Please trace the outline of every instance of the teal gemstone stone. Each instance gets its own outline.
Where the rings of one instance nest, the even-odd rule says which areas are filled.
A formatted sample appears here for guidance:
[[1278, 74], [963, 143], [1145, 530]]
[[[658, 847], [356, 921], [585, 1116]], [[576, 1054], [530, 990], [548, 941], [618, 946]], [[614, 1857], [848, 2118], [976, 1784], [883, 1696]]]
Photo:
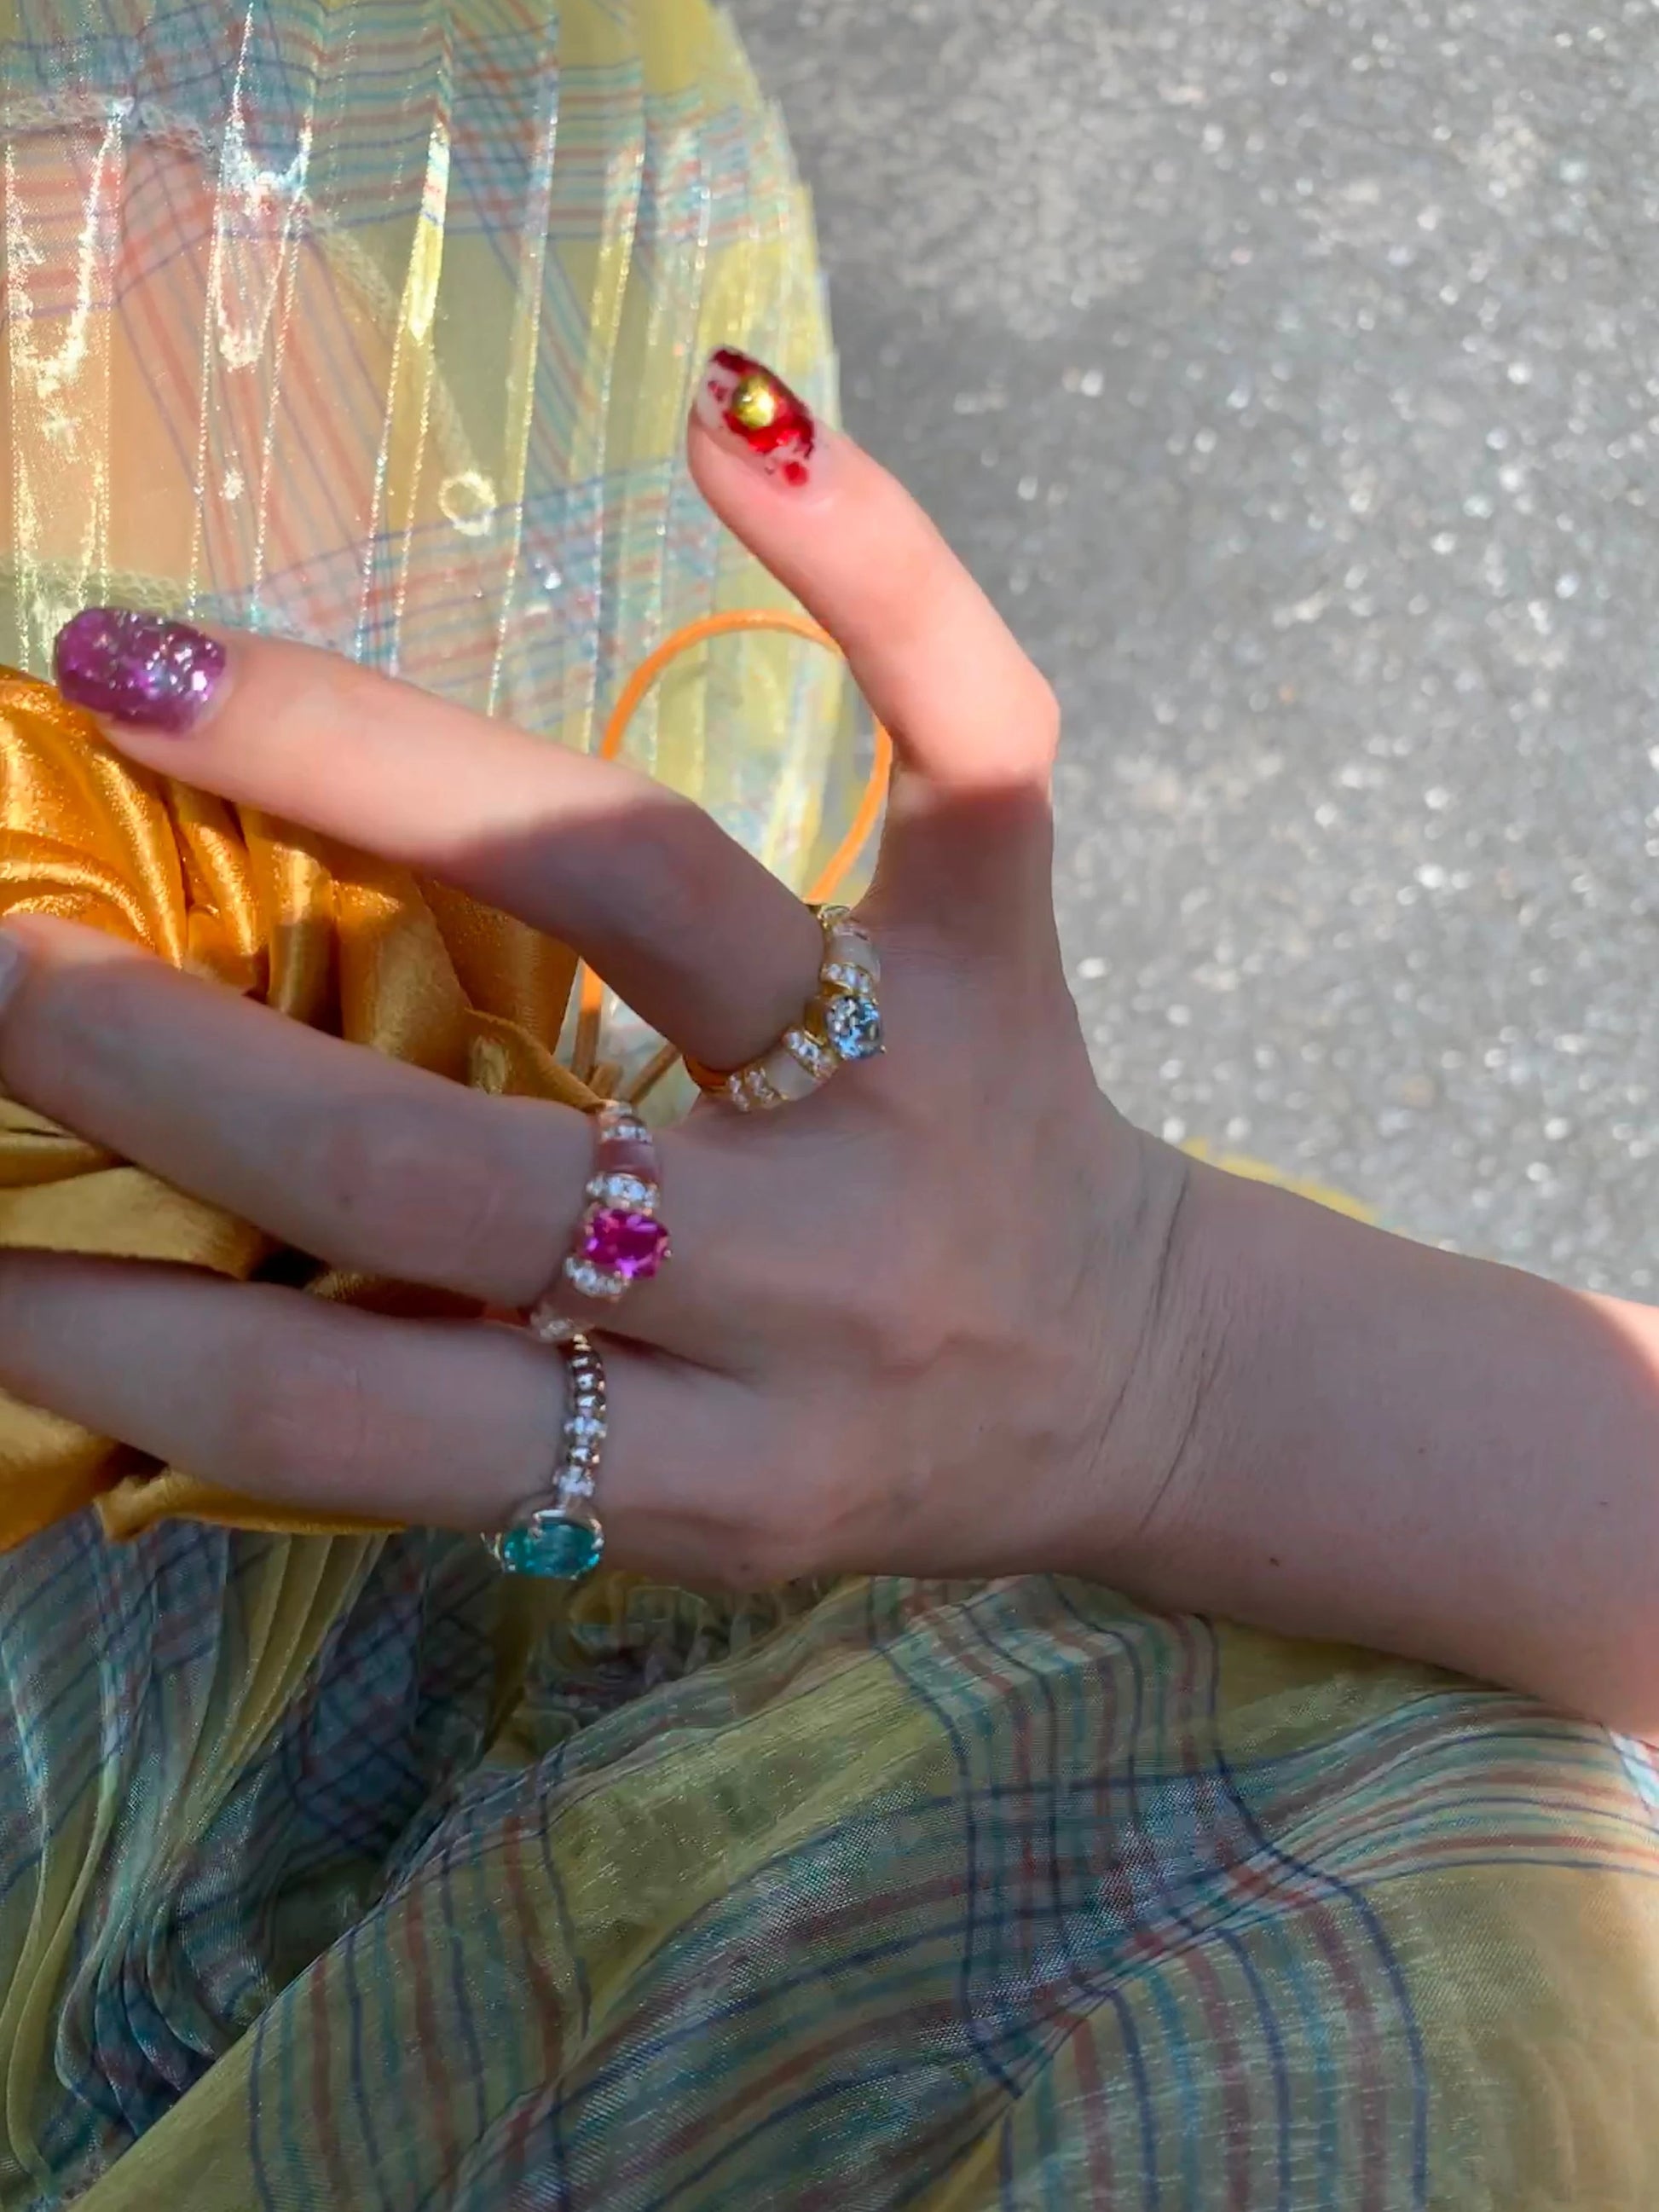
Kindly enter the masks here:
[[882, 1019], [878, 1006], [872, 996], [842, 993], [829, 998], [823, 1006], [824, 1026], [831, 1044], [843, 1061], [856, 1062], [876, 1056], [884, 1050]]
[[498, 1558], [507, 1571], [539, 1578], [574, 1581], [581, 1579], [598, 1565], [604, 1550], [604, 1535], [597, 1522], [589, 1523], [543, 1515], [526, 1524], [507, 1530], [499, 1540]]

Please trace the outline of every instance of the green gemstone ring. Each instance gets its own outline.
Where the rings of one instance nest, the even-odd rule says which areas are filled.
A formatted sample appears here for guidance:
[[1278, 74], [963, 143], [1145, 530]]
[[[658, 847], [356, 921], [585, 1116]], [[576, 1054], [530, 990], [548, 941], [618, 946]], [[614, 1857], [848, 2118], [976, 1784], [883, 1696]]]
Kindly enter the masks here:
[[603, 1556], [603, 1529], [595, 1516], [567, 1514], [557, 1508], [536, 1511], [526, 1522], [513, 1526], [492, 1540], [491, 1547], [499, 1565], [507, 1572], [544, 1579], [579, 1581], [592, 1571]]
[[599, 1354], [588, 1339], [579, 1334], [556, 1346], [566, 1369], [567, 1396], [559, 1459], [552, 1486], [552, 1503], [543, 1497], [526, 1504], [505, 1530], [483, 1540], [504, 1572], [544, 1579], [574, 1582], [585, 1578], [599, 1566], [605, 1547], [603, 1528], [591, 1505], [607, 1429], [605, 1371]]

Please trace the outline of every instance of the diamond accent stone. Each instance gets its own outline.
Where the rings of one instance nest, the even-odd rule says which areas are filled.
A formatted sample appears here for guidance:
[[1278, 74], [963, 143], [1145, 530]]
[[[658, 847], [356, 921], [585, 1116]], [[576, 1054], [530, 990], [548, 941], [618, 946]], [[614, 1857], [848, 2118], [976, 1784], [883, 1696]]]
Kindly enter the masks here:
[[878, 1056], [884, 1048], [881, 1013], [876, 1000], [868, 994], [852, 993], [831, 997], [823, 1005], [823, 1022], [830, 1041], [842, 1060], [853, 1064]]
[[599, 1109], [599, 1117], [601, 1141], [649, 1141], [650, 1132], [642, 1119], [632, 1108], [620, 1102], [610, 1102]]
[[644, 1131], [647, 1126], [646, 1116], [625, 1101], [612, 1100], [602, 1110], [602, 1117], [608, 1125], [622, 1130]]
[[787, 1032], [784, 1042], [787, 1051], [817, 1081], [825, 1081], [836, 1068], [836, 1057], [820, 1041], [803, 1028], [795, 1028]]
[[868, 990], [881, 981], [882, 963], [872, 941], [861, 931], [842, 927], [830, 933], [826, 940], [824, 964], [826, 970], [852, 971], [860, 980], [849, 988]]
[[566, 1261], [564, 1269], [566, 1279], [583, 1295], [593, 1299], [613, 1304], [620, 1300], [628, 1287], [626, 1280], [621, 1277], [604, 1273], [590, 1263], [573, 1256]]
[[544, 1302], [532, 1310], [528, 1322], [529, 1331], [538, 1342], [551, 1346], [568, 1346], [578, 1333], [577, 1325]]
[[656, 1186], [635, 1175], [620, 1171], [596, 1175], [585, 1188], [586, 1199], [610, 1206], [653, 1212], [660, 1194]]

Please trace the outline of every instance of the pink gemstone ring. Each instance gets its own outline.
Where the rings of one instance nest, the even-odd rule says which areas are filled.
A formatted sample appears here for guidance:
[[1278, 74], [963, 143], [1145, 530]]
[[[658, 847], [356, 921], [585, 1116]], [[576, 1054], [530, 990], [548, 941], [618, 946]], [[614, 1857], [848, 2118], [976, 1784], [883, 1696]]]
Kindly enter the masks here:
[[635, 1283], [653, 1278], [671, 1255], [670, 1235], [659, 1217], [661, 1194], [653, 1133], [631, 1107], [610, 1102], [598, 1113], [595, 1170], [586, 1188], [586, 1206], [558, 1278], [529, 1314], [528, 1327], [543, 1342], [569, 1343], [578, 1327], [561, 1309], [561, 1297], [572, 1290], [583, 1298], [615, 1306]]

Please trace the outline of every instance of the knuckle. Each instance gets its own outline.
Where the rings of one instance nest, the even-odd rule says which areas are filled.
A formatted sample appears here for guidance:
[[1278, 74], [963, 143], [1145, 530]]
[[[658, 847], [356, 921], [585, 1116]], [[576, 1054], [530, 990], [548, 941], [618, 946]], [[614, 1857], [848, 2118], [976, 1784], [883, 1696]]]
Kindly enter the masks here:
[[611, 927], [657, 957], [692, 952], [725, 898], [732, 863], [732, 848], [712, 820], [688, 801], [654, 793], [650, 799], [591, 836], [586, 855], [598, 898], [616, 908], [605, 917]]
[[338, 1219], [351, 1245], [360, 1244], [363, 1230], [399, 1218], [416, 1184], [420, 1170], [411, 1153], [411, 1136], [404, 1117], [383, 1098], [340, 1098], [325, 1113], [312, 1161], [320, 1198], [331, 1216]]
[[819, 1570], [827, 1557], [826, 1531], [817, 1481], [796, 1475], [782, 1495], [745, 1530], [740, 1545], [743, 1588], [772, 1588], [798, 1581]]
[[427, 1102], [378, 1096], [341, 1101], [327, 1114], [314, 1164], [323, 1204], [339, 1229], [339, 1246], [331, 1257], [359, 1260], [413, 1279], [488, 1294], [499, 1276], [524, 1212], [513, 1204], [507, 1177], [492, 1148], [477, 1143], [446, 1143]]
[[862, 1413], [854, 1419], [834, 1418], [826, 1407], [820, 1411], [821, 1446], [804, 1465], [792, 1490], [790, 1524], [780, 1532], [780, 1545], [792, 1578], [856, 1565], [873, 1522], [884, 1517], [892, 1479], [895, 1438], [888, 1422], [874, 1411], [879, 1406], [890, 1415], [897, 1401], [878, 1390], [866, 1397]]
[[283, 672], [285, 680], [270, 687], [261, 702], [274, 757], [300, 747], [314, 747], [319, 731], [331, 736], [350, 732], [358, 739], [402, 738], [408, 710], [407, 696], [400, 685], [359, 662], [343, 659], [319, 659], [313, 657], [292, 660]]
[[886, 641], [903, 651], [929, 650], [944, 643], [949, 599], [958, 575], [957, 559], [941, 538], [930, 525], [896, 533], [886, 565], [885, 588], [871, 608]]
[[795, 1533], [781, 1529], [750, 1528], [729, 1551], [720, 1570], [721, 1587], [733, 1594], [779, 1588], [803, 1578], [811, 1571], [810, 1547]]
[[301, 1490], [325, 1496], [362, 1497], [372, 1486], [382, 1423], [365, 1374], [361, 1349], [337, 1315], [319, 1314], [310, 1327], [285, 1342], [280, 1363], [259, 1350], [233, 1370], [223, 1389], [223, 1465], [256, 1492], [283, 1495]]
[[122, 1085], [124, 1071], [143, 1025], [144, 1013], [131, 988], [135, 975], [143, 972], [137, 956], [92, 960], [43, 959], [33, 962], [18, 1006], [9, 1021], [7, 1060], [16, 1081], [27, 1085], [34, 1099], [47, 1111], [66, 1111]]
[[743, 1591], [776, 1587], [823, 1571], [835, 1558], [835, 1534], [842, 1516], [845, 1469], [825, 1424], [815, 1419], [814, 1423], [790, 1423], [787, 1440], [770, 1458], [769, 1479], [757, 1482], [752, 1465], [716, 1510], [718, 1573], [722, 1587]]
[[1024, 711], [1024, 722], [1035, 755], [1043, 767], [1051, 768], [1059, 752], [1062, 726], [1062, 706], [1050, 682], [1034, 664], [1029, 664], [1030, 698]]
[[907, 1388], [937, 1365], [947, 1334], [946, 1318], [939, 1308], [938, 1286], [919, 1279], [921, 1271], [895, 1261], [877, 1282], [852, 1285], [842, 1302], [841, 1327], [856, 1366], [872, 1389]]

